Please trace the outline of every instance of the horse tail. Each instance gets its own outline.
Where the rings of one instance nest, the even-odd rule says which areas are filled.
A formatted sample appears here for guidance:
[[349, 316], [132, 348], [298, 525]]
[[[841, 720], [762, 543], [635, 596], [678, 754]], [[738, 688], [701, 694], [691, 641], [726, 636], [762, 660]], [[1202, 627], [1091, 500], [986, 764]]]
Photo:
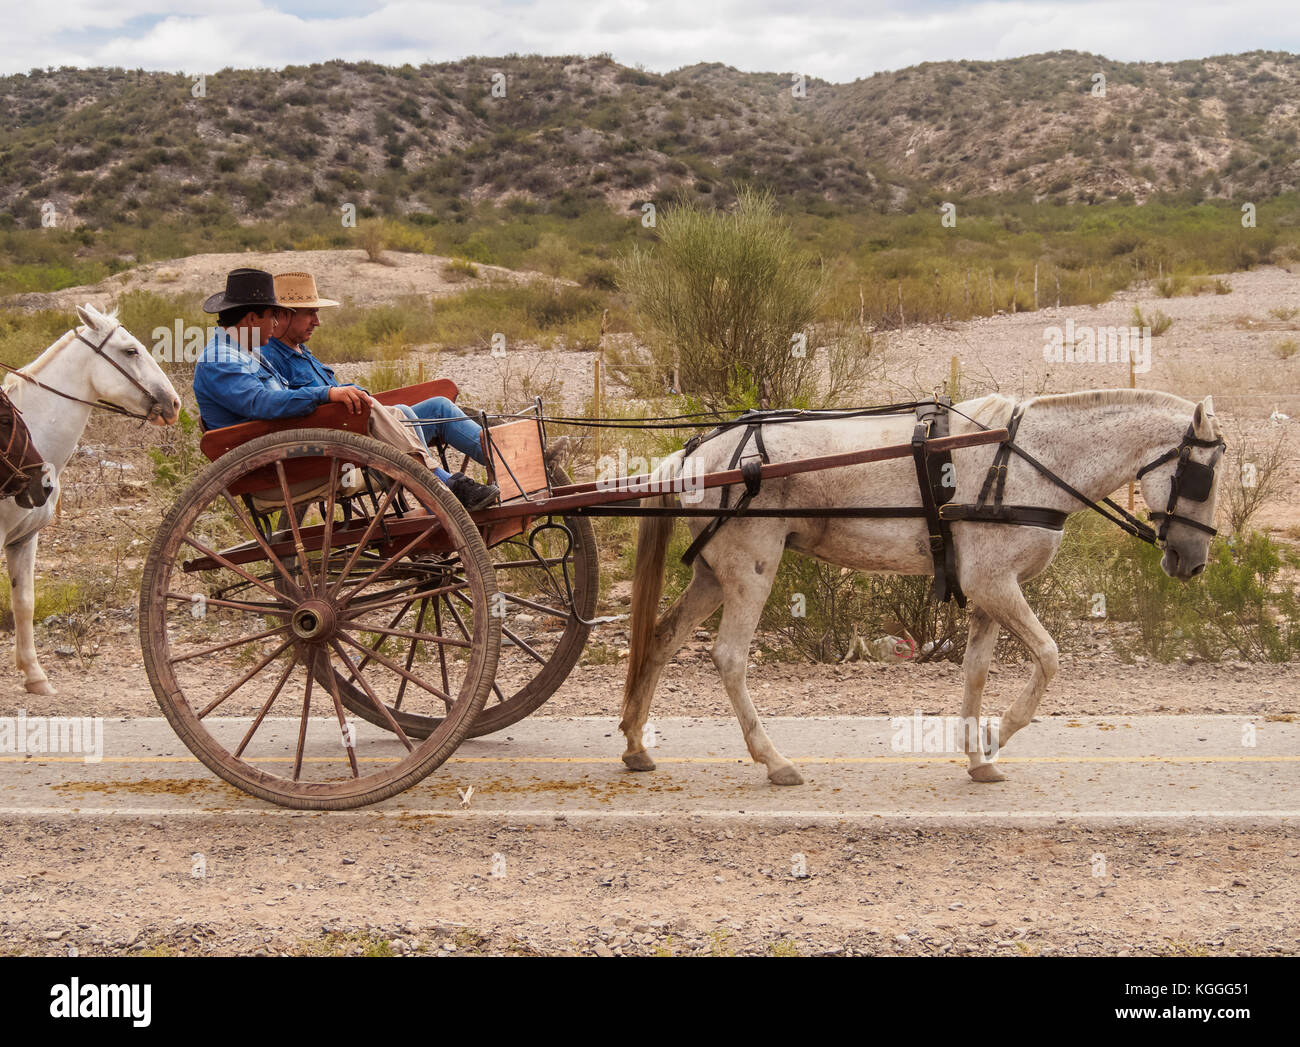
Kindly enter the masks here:
[[[639, 523], [631, 601], [629, 632], [629, 657], [624, 696], [626, 702], [643, 673], [650, 654], [658, 619], [658, 607], [664, 588], [667, 549], [675, 520], [668, 516], [642, 517]], [[664, 460], [652, 476], [659, 481], [675, 479], [685, 454], [679, 450]], [[641, 499], [642, 507], [675, 505], [676, 497], [673, 493]]]

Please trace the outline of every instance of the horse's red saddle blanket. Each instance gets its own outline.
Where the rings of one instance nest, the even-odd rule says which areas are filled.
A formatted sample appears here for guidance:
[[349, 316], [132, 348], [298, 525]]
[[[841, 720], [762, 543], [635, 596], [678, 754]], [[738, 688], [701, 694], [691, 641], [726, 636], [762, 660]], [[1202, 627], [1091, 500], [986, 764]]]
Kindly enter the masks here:
[[44, 467], [45, 463], [33, 443], [29, 431], [18, 410], [4, 393], [0, 390], [0, 499], [12, 497], [24, 508], [34, 508], [44, 504], [54, 487]]

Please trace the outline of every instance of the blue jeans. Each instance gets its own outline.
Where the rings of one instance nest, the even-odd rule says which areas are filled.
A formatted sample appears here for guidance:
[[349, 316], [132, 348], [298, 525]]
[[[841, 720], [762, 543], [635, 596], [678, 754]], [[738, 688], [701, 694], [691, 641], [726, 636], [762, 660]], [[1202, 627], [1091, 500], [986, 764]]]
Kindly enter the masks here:
[[480, 437], [481, 427], [470, 419], [451, 401], [444, 397], [434, 397], [412, 406], [398, 405], [404, 414], [413, 421], [432, 423], [413, 426], [415, 430], [427, 446], [435, 445], [440, 435], [443, 441], [483, 465], [484, 460]]

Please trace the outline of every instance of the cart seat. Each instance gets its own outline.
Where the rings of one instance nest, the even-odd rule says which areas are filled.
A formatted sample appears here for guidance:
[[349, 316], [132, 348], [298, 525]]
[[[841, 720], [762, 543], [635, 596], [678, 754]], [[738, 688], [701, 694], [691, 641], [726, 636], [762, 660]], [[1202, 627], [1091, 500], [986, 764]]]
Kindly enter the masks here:
[[[302, 417], [270, 421], [256, 420], [206, 431], [200, 439], [200, 448], [210, 462], [254, 439], [272, 433], [296, 429], [321, 428], [365, 434], [368, 430], [370, 407], [364, 403], [361, 411], [353, 414], [344, 403], [329, 402]], [[373, 394], [374, 398], [384, 405], [413, 404], [441, 395], [454, 401], [459, 392], [455, 383], [445, 378]], [[286, 478], [295, 501], [311, 499], [307, 492], [315, 488], [323, 489], [329, 466], [309, 458], [285, 461]], [[278, 478], [273, 468], [268, 467], [249, 474], [231, 489], [231, 495], [249, 494], [257, 496], [257, 502], [280, 505]]]

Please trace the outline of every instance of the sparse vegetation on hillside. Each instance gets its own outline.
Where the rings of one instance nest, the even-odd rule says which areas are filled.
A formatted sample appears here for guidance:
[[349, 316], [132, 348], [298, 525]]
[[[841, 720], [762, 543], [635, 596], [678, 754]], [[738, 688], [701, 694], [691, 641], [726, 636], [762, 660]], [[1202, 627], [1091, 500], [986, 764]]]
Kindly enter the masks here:
[[735, 181], [771, 189], [790, 210], [924, 213], [939, 198], [1001, 195], [1025, 202], [1143, 202], [1169, 193], [1186, 203], [1212, 198], [1257, 203], [1300, 188], [1300, 144], [1293, 117], [1300, 56], [1264, 51], [1176, 63], [1122, 63], [1086, 53], [1064, 51], [1005, 60], [926, 63], [841, 85], [808, 78], [796, 98], [789, 73], [743, 73], [715, 62], [660, 75], [621, 66], [607, 56], [504, 56], [413, 67], [337, 62], [272, 70], [225, 70], [207, 77], [197, 98], [190, 76], [115, 69], [49, 69], [0, 78], [0, 219], [23, 229], [39, 226], [42, 206], [53, 205], [63, 225], [152, 224], [179, 215], [204, 227], [286, 216], [312, 204], [334, 211], [351, 202], [359, 218], [402, 217], [428, 225], [457, 224], [473, 199], [552, 209], [569, 218], [598, 202], [618, 211], [683, 195], [727, 201]]

